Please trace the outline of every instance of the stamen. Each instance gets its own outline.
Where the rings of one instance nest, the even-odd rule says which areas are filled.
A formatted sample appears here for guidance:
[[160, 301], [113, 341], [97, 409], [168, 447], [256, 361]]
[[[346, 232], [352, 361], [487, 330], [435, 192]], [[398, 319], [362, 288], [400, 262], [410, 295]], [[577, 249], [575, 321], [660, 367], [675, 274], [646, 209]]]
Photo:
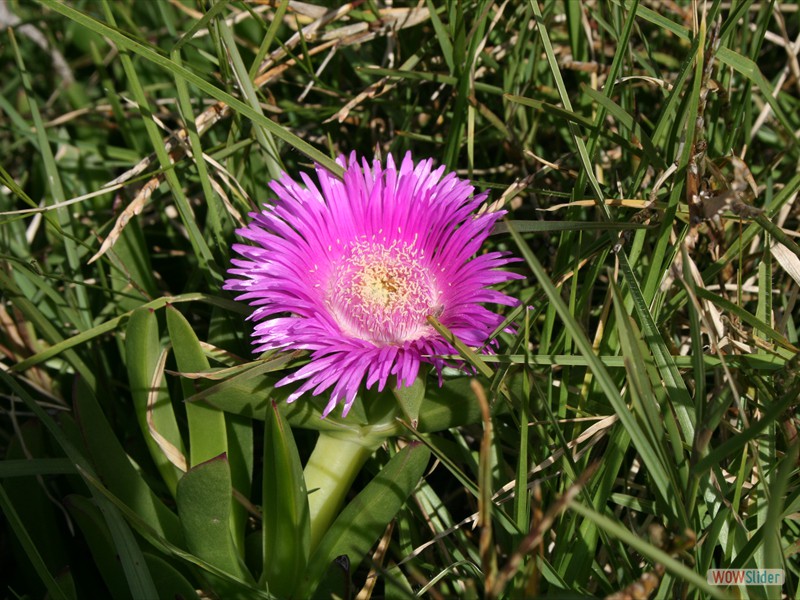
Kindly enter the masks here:
[[379, 344], [399, 344], [417, 339], [428, 333], [430, 328], [426, 320], [427, 315], [444, 310], [439, 301], [441, 295], [429, 269], [415, 245], [395, 240], [388, 246], [384, 243], [357, 240], [350, 243], [333, 271], [326, 300], [333, 314], [343, 331], [352, 336]]

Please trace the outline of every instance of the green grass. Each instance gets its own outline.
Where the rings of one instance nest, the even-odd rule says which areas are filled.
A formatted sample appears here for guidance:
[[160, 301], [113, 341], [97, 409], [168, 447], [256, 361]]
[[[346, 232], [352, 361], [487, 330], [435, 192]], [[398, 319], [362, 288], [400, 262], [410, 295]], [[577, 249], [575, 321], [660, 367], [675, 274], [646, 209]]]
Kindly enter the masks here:
[[[0, 425], [0, 559], [3, 598], [64, 598], [222, 597], [494, 598], [627, 596], [776, 598], [800, 596], [797, 406], [800, 401], [800, 209], [800, 85], [794, 41], [800, 34], [800, 11], [790, 2], [579, 0], [490, 3], [485, 0], [353, 5], [205, 0], [10, 0], [0, 40], [0, 372], [2, 398]], [[221, 289], [236, 234], [248, 212], [271, 198], [267, 182], [284, 170], [295, 176], [318, 162], [339, 175], [338, 154], [403, 155], [407, 150], [457, 171], [509, 210], [487, 246], [516, 254], [523, 279], [504, 286], [522, 305], [505, 311], [515, 333], [498, 332], [498, 354], [486, 356], [454, 343], [478, 375], [448, 377], [440, 390], [434, 377], [401, 397], [403, 421], [380, 421], [393, 396], [367, 393], [348, 417], [319, 418], [326, 399], [308, 397], [288, 406], [274, 382], [307, 359], [302, 353], [251, 358], [246, 308]], [[327, 534], [311, 543], [304, 471], [320, 431], [328, 444], [339, 435], [365, 435], [373, 449]], [[705, 583], [709, 568], [783, 568], [786, 584], [725, 590]]]

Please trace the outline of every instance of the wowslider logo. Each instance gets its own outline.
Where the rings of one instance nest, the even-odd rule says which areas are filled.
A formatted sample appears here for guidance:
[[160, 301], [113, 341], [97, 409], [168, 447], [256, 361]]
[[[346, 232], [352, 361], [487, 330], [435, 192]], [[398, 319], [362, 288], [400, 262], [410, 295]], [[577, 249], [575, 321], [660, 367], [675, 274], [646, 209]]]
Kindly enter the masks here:
[[707, 573], [707, 582], [712, 585], [719, 586], [728, 586], [737, 585], [741, 586], [762, 585], [775, 586], [784, 584], [785, 580], [785, 573], [783, 569], [710, 569]]

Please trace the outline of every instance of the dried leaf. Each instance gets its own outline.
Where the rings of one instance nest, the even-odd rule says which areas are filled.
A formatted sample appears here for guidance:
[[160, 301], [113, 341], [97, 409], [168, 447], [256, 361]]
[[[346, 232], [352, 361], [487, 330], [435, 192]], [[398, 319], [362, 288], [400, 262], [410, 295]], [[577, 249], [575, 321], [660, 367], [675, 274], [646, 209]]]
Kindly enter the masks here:
[[[650, 201], [642, 199], [606, 199], [605, 204], [609, 206], [618, 206], [630, 208], [637, 208], [641, 209], [650, 206]], [[546, 208], [540, 208], [536, 210], [547, 212], [550, 212], [575, 206], [594, 206], [597, 202], [594, 200], [578, 200], [576, 201], [559, 204]]]
[[156, 176], [149, 180], [139, 191], [132, 201], [123, 211], [118, 217], [112, 230], [103, 242], [97, 253], [89, 259], [88, 264], [93, 263], [107, 252], [116, 243], [124, 228], [132, 217], [141, 213], [147, 201], [160, 184], [160, 177]]
[[159, 395], [167, 356], [169, 350], [165, 347], [161, 352], [154, 372], [153, 379], [147, 399], [147, 421], [150, 434], [156, 443], [170, 462], [183, 472], [188, 471], [188, 464], [185, 455], [176, 447], [159, 433], [156, 428], [153, 417], [153, 410]]
[[800, 286], [800, 258], [785, 246], [779, 242], [773, 240], [770, 249], [773, 256], [788, 275]]

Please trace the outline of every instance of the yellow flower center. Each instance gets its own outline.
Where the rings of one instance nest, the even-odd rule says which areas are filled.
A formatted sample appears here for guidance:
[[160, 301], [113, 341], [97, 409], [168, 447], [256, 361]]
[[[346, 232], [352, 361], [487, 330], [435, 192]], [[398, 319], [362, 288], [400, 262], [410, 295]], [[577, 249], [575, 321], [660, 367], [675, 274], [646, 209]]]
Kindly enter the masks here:
[[343, 331], [352, 336], [379, 344], [397, 344], [417, 339], [430, 330], [426, 320], [427, 315], [440, 312], [437, 301], [441, 293], [436, 291], [435, 283], [426, 264], [424, 253], [413, 244], [397, 241], [388, 244], [361, 240], [350, 243], [334, 271], [329, 285], [327, 297], [328, 305]]

